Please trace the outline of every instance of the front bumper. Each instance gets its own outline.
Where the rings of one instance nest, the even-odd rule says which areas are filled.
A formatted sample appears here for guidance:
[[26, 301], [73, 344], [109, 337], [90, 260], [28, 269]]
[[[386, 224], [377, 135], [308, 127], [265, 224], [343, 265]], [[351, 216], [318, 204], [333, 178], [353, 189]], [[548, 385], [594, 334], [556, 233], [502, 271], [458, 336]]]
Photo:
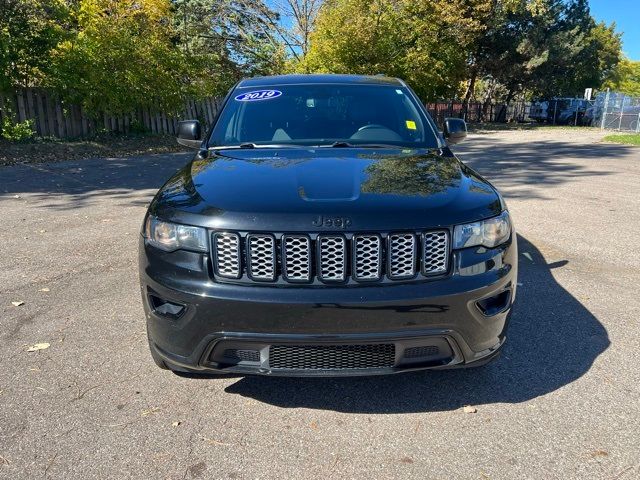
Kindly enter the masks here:
[[[517, 286], [517, 248], [514, 240], [495, 249], [474, 248], [453, 252], [453, 270], [448, 277], [435, 280], [392, 285], [345, 287], [294, 287], [252, 286], [215, 283], [211, 279], [208, 255], [182, 251], [168, 253], [149, 247], [141, 238], [140, 251], [140, 279], [151, 349], [172, 369], [197, 372], [304, 376], [384, 374], [430, 368], [448, 368], [480, 365], [496, 357], [504, 342]], [[158, 312], [158, 298], [184, 308], [177, 316]], [[495, 298], [504, 303], [483, 312], [478, 301]]]

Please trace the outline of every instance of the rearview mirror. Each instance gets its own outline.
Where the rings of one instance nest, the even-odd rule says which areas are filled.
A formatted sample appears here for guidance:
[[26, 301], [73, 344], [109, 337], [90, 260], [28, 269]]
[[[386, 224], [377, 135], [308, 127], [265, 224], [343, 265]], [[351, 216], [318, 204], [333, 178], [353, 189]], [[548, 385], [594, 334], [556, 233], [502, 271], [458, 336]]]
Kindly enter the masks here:
[[197, 120], [187, 120], [178, 122], [178, 129], [177, 142], [182, 145], [192, 148], [199, 148], [202, 142], [201, 137], [201, 123]]
[[466, 123], [464, 120], [456, 118], [446, 118], [444, 122], [443, 135], [448, 144], [455, 144], [459, 143], [464, 140], [467, 134], [467, 130]]

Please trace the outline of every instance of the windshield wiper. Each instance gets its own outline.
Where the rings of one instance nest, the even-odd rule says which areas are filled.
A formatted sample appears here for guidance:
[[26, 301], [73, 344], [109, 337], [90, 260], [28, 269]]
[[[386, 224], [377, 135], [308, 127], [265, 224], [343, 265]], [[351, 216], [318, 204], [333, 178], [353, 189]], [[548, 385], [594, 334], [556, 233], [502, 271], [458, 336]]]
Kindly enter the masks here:
[[209, 150], [214, 150], [237, 149], [244, 149], [267, 148], [300, 148], [300, 145], [286, 144], [258, 144], [249, 142], [245, 142], [238, 145], [225, 145], [213, 146], [209, 147]]
[[354, 148], [354, 145], [349, 143], [345, 141], [337, 141], [332, 144], [331, 143], [331, 147], [338, 148]]
[[391, 148], [398, 149], [407, 148], [402, 146], [387, 144], [353, 144], [346, 141], [337, 141], [330, 145], [320, 145], [320, 147], [345, 148]]

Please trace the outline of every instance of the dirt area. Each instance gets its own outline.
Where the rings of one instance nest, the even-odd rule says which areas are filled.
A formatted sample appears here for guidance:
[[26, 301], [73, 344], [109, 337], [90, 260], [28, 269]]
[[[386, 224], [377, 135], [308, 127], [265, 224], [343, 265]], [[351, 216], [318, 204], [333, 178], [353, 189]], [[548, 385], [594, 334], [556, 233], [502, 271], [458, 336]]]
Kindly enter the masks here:
[[104, 136], [89, 140], [66, 141], [51, 139], [35, 139], [31, 141], [13, 143], [0, 139], [0, 166], [21, 163], [46, 163], [102, 157], [124, 157], [147, 154], [185, 151], [185, 148], [177, 144], [174, 136], [141, 135], [127, 136]]

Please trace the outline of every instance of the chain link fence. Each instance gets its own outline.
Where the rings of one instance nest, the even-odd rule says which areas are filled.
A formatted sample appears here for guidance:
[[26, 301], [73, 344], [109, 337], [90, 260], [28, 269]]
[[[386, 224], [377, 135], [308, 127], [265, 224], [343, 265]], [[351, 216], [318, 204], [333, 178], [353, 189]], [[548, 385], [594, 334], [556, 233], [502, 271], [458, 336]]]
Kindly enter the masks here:
[[593, 108], [594, 111], [593, 116], [592, 126], [597, 126], [603, 129], [633, 132], [640, 133], [640, 97], [633, 97], [619, 93], [607, 91], [599, 93], [596, 97]]

